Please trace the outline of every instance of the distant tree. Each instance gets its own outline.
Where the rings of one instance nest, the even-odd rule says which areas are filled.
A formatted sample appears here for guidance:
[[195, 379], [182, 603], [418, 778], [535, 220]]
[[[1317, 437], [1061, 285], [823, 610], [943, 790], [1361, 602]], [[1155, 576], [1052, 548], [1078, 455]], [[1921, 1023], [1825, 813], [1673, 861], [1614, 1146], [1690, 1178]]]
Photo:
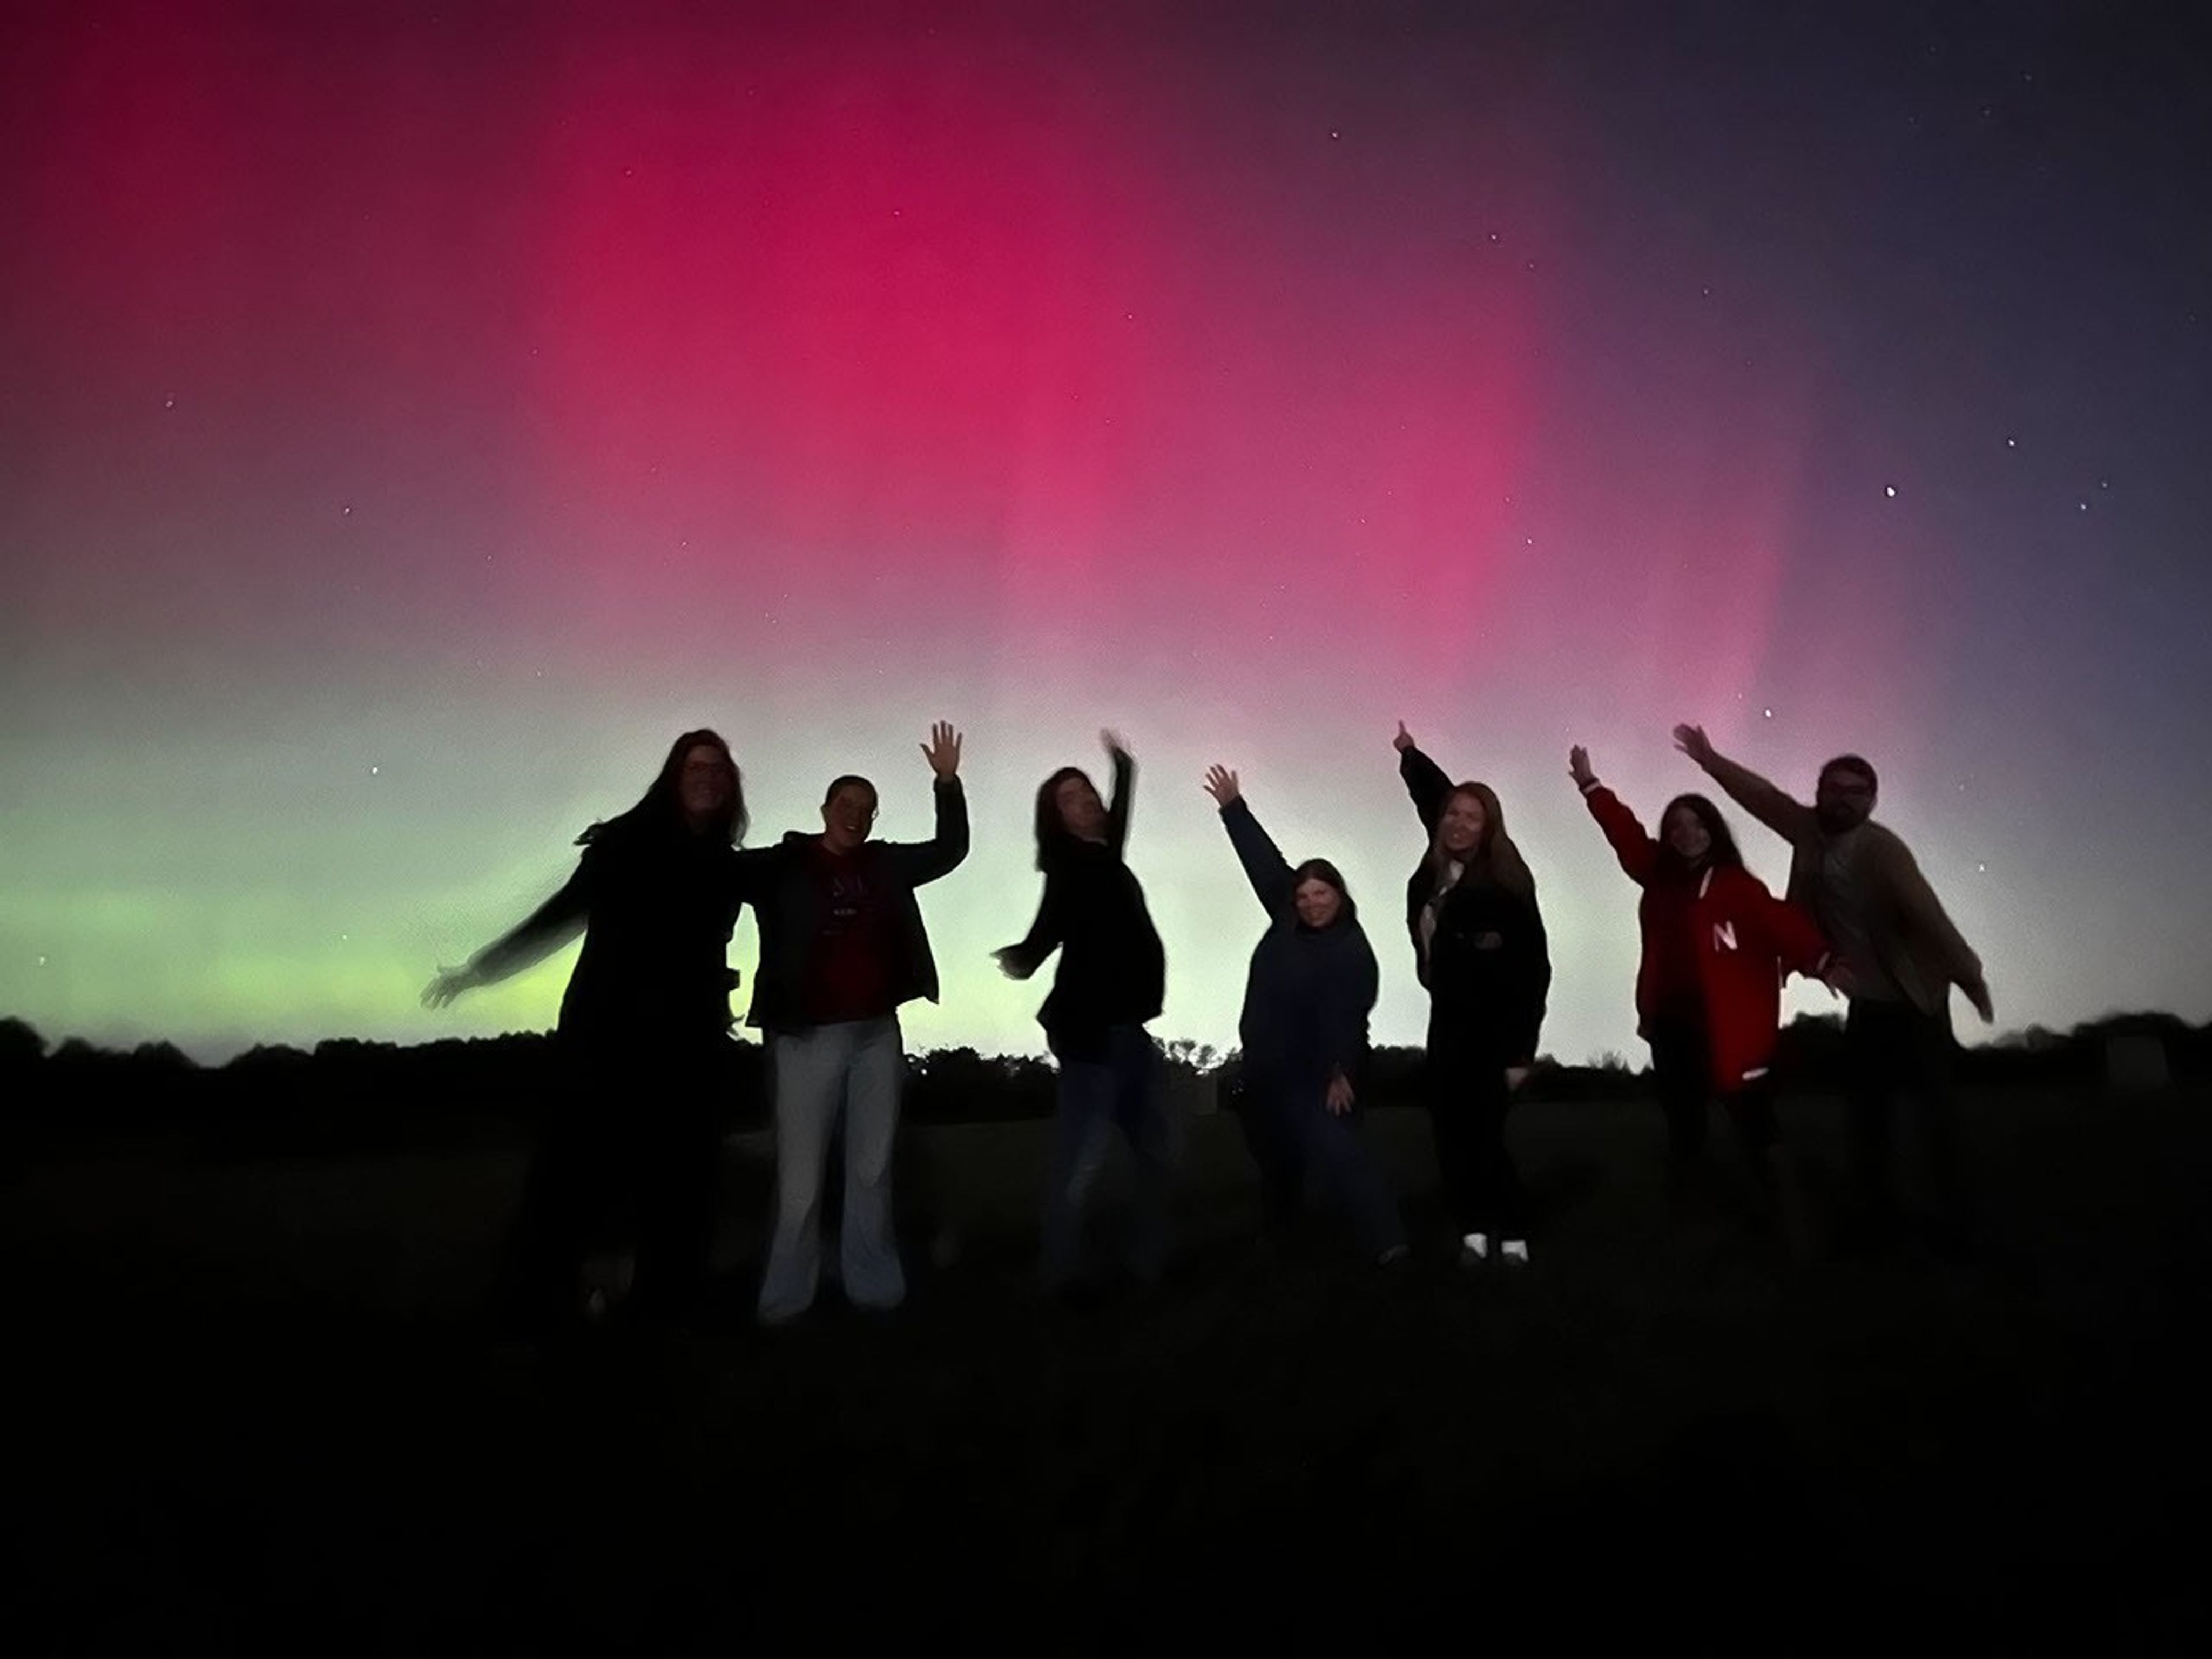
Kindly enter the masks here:
[[972, 1048], [963, 1046], [915, 1055], [909, 1063], [909, 1086], [903, 1110], [911, 1121], [926, 1122], [991, 1121], [1050, 1115], [1057, 1077], [1042, 1060], [1009, 1056], [984, 1057]]
[[34, 1065], [45, 1059], [47, 1048], [46, 1039], [29, 1024], [18, 1018], [8, 1017], [0, 1019], [0, 1075], [9, 1075]]

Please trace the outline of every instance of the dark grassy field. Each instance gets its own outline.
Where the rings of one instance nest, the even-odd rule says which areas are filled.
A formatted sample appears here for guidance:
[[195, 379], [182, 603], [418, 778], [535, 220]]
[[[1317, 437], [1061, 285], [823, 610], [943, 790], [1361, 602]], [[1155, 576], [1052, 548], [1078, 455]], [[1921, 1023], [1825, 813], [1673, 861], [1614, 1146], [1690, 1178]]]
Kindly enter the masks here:
[[[1787, 1271], [1725, 1193], [1713, 1216], [1671, 1231], [1661, 1224], [1656, 1109], [1611, 1104], [1523, 1106], [1515, 1140], [1546, 1214], [1534, 1267], [1511, 1279], [1470, 1278], [1451, 1266], [1420, 1118], [1378, 1113], [1369, 1131], [1407, 1194], [1422, 1259], [1393, 1279], [1352, 1263], [1327, 1220], [1279, 1255], [1255, 1250], [1257, 1200], [1232, 1120], [1188, 1126], [1179, 1277], [1162, 1292], [1076, 1316], [1039, 1310], [1026, 1291], [1044, 1125], [938, 1128], [909, 1135], [910, 1214], [948, 1226], [960, 1252], [938, 1268], [917, 1240], [910, 1308], [885, 1325], [825, 1305], [799, 1328], [765, 1334], [748, 1320], [768, 1177], [759, 1136], [732, 1142], [720, 1305], [699, 1329], [546, 1352], [493, 1340], [476, 1319], [521, 1172], [520, 1148], [490, 1139], [415, 1156], [306, 1160], [140, 1144], [46, 1151], [16, 1165], [3, 1200], [15, 1441], [9, 1464], [5, 1650], [21, 1656], [279, 1648], [290, 1651], [726, 1651], [751, 1638], [849, 1644], [872, 1629], [1049, 1653], [1255, 1641], [1295, 1649], [1667, 1647], [1764, 1653], [2087, 1640], [2100, 1651], [2197, 1651], [2204, 1639], [2206, 1304], [2212, 1102], [2190, 1093], [2122, 1100], [2048, 1093], [1969, 1101], [1989, 1243], [1964, 1266], [1903, 1253]], [[1838, 1152], [1833, 1103], [1798, 1100], [1784, 1114], [1819, 1199]]]

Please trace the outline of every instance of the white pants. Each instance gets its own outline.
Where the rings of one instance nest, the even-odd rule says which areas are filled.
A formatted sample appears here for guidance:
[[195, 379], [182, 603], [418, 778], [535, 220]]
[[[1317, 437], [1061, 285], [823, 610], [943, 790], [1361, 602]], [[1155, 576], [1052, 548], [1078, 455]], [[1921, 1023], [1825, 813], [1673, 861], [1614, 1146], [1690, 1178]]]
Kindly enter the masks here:
[[841, 1276], [848, 1296], [855, 1306], [881, 1310], [897, 1306], [906, 1294], [891, 1214], [891, 1156], [905, 1065], [902, 1034], [896, 1014], [774, 1035], [771, 1049], [777, 1171], [775, 1227], [757, 1304], [763, 1322], [778, 1323], [804, 1314], [815, 1299], [821, 1270], [820, 1206], [828, 1145], [842, 1113], [846, 1154], [840, 1256]]

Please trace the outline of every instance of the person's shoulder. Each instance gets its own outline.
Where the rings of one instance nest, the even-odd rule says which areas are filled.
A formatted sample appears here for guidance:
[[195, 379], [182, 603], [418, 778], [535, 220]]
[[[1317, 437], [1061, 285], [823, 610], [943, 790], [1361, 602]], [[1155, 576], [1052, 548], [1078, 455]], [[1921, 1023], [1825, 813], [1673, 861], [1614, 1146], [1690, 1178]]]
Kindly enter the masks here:
[[1850, 831], [1855, 856], [1861, 859], [1870, 857], [1887, 862], [1910, 863], [1912, 859], [1911, 849], [1902, 836], [1886, 824], [1869, 817]]

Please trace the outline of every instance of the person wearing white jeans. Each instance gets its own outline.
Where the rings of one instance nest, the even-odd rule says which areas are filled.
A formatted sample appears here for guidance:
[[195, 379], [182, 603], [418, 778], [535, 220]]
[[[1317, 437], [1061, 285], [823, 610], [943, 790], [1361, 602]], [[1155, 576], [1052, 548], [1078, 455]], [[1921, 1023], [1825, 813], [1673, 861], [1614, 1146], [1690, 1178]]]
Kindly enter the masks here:
[[879, 1311], [899, 1305], [907, 1288], [896, 1242], [891, 1202], [891, 1163], [905, 1064], [901, 1028], [895, 1014], [776, 1034], [772, 1040], [775, 1111], [778, 1147], [776, 1212], [773, 1238], [757, 1307], [763, 1322], [782, 1323], [807, 1310], [816, 1297], [821, 1270], [820, 1213], [827, 1152], [842, 1115], [845, 1163], [842, 1226], [838, 1245], [841, 1277], [848, 1298], [856, 1307]]
[[892, 1222], [892, 1160], [906, 1062], [897, 1009], [909, 1000], [938, 998], [939, 979], [915, 890], [946, 874], [964, 859], [969, 840], [964, 796], [957, 775], [960, 738], [951, 725], [939, 721], [922, 749], [932, 769], [936, 833], [925, 843], [873, 841], [878, 799], [872, 782], [852, 774], [832, 780], [823, 801], [823, 833], [787, 832], [775, 846], [737, 854], [738, 897], [753, 906], [760, 925], [760, 963], [748, 1020], [768, 1046], [776, 1137], [776, 1212], [756, 1313], [763, 1324], [787, 1324], [812, 1306], [823, 1275], [822, 1212], [827, 1157], [842, 1126], [845, 1156], [837, 1272], [850, 1303], [880, 1312], [902, 1304], [908, 1291]]

